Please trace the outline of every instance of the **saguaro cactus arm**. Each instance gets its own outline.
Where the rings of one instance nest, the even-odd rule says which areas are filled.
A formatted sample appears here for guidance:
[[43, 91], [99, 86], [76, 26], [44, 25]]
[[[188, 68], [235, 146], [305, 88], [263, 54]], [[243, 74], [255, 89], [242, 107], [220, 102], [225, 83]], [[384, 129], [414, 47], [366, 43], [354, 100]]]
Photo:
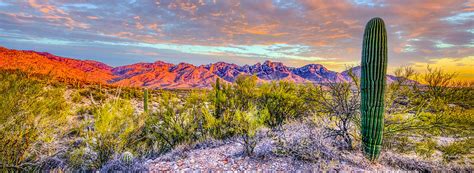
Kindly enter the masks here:
[[384, 94], [386, 83], [387, 55], [387, 36], [384, 21], [380, 18], [373, 18], [367, 23], [364, 34], [362, 51], [361, 72], [361, 113], [362, 119], [361, 123], [362, 143], [364, 152], [367, 158], [373, 161], [377, 159], [380, 154], [382, 143], [383, 132]]

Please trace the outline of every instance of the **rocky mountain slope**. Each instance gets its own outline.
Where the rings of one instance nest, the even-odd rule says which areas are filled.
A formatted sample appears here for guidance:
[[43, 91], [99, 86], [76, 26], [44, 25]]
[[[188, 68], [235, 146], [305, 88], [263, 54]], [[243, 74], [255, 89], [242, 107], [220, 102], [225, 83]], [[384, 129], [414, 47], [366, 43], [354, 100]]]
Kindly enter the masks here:
[[[173, 64], [160, 61], [152, 63], [139, 63], [116, 67], [112, 67], [100, 62], [85, 60], [80, 60], [62, 57], [43, 52], [15, 50], [0, 47], [0, 69], [17, 69], [34, 73], [44, 74], [48, 74], [58, 78], [63, 78], [88, 82], [95, 82], [120, 86], [146, 87], [149, 88], [203, 88], [210, 87], [217, 77], [229, 82], [234, 82], [238, 75], [256, 75], [260, 82], [265, 82], [279, 80], [284, 80], [299, 83], [319, 83], [342, 82], [350, 80], [347, 70], [341, 73], [329, 70], [322, 65], [318, 64], [309, 64], [298, 68], [286, 66], [280, 62], [265, 61], [264, 63], [259, 63], [252, 65], [245, 65], [241, 66], [234, 64], [224, 62], [220, 62], [204, 65], [197, 66], [185, 63]], [[353, 68], [356, 75], [360, 75], [360, 67]], [[396, 78], [392, 76], [387, 76], [388, 82], [392, 81]]]

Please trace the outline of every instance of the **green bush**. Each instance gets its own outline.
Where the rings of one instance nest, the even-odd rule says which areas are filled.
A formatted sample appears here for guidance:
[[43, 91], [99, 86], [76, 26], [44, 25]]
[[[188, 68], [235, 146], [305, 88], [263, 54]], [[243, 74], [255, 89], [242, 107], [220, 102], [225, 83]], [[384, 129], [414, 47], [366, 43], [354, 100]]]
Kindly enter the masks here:
[[46, 145], [52, 142], [62, 133], [63, 126], [66, 121], [68, 106], [65, 101], [64, 96], [64, 87], [49, 87], [37, 80], [29, 79], [27, 74], [20, 72], [0, 72], [0, 79], [0, 158], [1, 168], [7, 168], [22, 169], [26, 167], [38, 166], [38, 162], [41, 156], [47, 156], [56, 150], [53, 146]]
[[474, 151], [474, 138], [470, 138], [468, 139], [454, 142], [449, 145], [440, 147], [440, 149], [443, 153], [443, 160], [447, 162], [448, 162], [460, 159], [461, 158], [465, 155], [470, 154], [472, 158], [472, 156]]
[[80, 103], [82, 101], [83, 97], [79, 91], [73, 91], [75, 92], [71, 93], [71, 101], [74, 103]]
[[90, 86], [92, 87], [88, 87], [80, 89], [76, 92], [78, 92], [80, 96], [87, 98], [92, 101], [98, 103], [98, 102], [102, 102], [106, 100], [108, 96], [107, 96], [103, 88], [98, 87]]
[[277, 83], [264, 84], [260, 87], [261, 95], [258, 100], [257, 104], [264, 110], [268, 111], [269, 115], [265, 122], [269, 127], [273, 128], [277, 127], [281, 127], [284, 121], [295, 118], [304, 114], [307, 109], [305, 102], [301, 96], [298, 92], [298, 88], [296, 84], [285, 81], [281, 81]]
[[187, 107], [180, 103], [179, 99], [174, 93], [164, 92], [161, 97], [160, 106], [160, 111], [155, 112], [151, 114], [147, 124], [149, 125], [152, 132], [151, 134], [158, 140], [161, 145], [161, 151], [167, 151], [171, 149], [181, 143], [193, 141], [197, 139], [196, 133], [195, 133], [198, 128], [198, 124], [195, 120], [194, 114], [191, 113]]
[[247, 111], [237, 111], [235, 114], [234, 125], [237, 136], [238, 134], [242, 139], [244, 148], [244, 152], [248, 155], [253, 155], [253, 152], [258, 140], [256, 136], [257, 131], [262, 127], [264, 123], [265, 118], [264, 120], [265, 115], [260, 112], [254, 107], [249, 107], [251, 108]]
[[425, 139], [415, 144], [415, 152], [419, 155], [425, 158], [430, 158], [435, 151], [437, 146], [437, 142], [430, 138], [425, 138]]
[[202, 111], [204, 118], [203, 128], [206, 132], [208, 134], [213, 138], [218, 139], [225, 139], [231, 137], [235, 135], [235, 131], [234, 124], [232, 124], [232, 123], [234, 119], [235, 118], [233, 113], [229, 111], [224, 111], [219, 118], [217, 118], [206, 109], [203, 109]]
[[97, 157], [96, 153], [95, 153], [88, 148], [86, 147], [81, 147], [75, 149], [68, 153], [67, 157], [68, 159], [68, 166], [70, 169], [77, 170], [90, 170], [95, 168], [95, 166], [94, 162], [96, 161]]
[[257, 78], [255, 75], [251, 76], [239, 75], [235, 81], [235, 84], [231, 86], [233, 87], [231, 88], [227, 88], [226, 92], [228, 97], [233, 97], [229, 105], [233, 107], [230, 108], [235, 108], [231, 111], [241, 110], [242, 111], [249, 110], [250, 107], [256, 103], [257, 99], [260, 95], [260, 93], [257, 86]]
[[134, 110], [129, 100], [117, 99], [116, 100], [112, 100], [93, 110], [94, 122], [94, 130], [88, 132], [89, 140], [93, 150], [97, 153], [96, 168], [99, 168], [112, 158], [114, 154], [123, 152], [127, 147], [131, 147], [129, 144], [129, 137], [133, 132], [144, 124], [142, 115], [134, 114]]

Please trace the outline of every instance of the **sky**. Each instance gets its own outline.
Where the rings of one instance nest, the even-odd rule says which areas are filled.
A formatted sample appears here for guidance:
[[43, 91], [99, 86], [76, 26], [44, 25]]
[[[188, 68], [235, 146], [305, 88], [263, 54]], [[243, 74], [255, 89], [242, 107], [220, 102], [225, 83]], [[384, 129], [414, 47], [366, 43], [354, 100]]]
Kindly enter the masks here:
[[387, 27], [389, 52], [389, 72], [400, 66], [411, 66], [423, 72], [427, 65], [442, 68], [449, 72], [456, 72], [461, 79], [474, 80], [474, 0], [380, 0], [224, 0], [200, 0], [190, 1], [176, 0], [172, 1], [162, 0], [0, 0], [0, 46], [15, 49], [44, 51], [62, 56], [100, 61], [113, 66], [117, 66], [140, 62], [152, 62], [160, 60], [172, 63], [186, 62], [198, 65], [222, 61], [239, 64], [252, 64], [268, 60], [282, 62], [289, 66], [299, 67], [311, 63], [321, 64], [332, 70], [341, 71], [350, 66], [358, 65], [360, 61], [362, 36], [366, 22], [375, 17], [383, 18]]

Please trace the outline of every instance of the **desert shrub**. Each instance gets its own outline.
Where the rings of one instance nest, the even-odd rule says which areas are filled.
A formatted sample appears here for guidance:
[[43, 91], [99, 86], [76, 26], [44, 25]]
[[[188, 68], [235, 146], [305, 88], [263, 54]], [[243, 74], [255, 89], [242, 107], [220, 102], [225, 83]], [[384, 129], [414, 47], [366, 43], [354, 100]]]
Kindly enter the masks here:
[[433, 113], [421, 111], [414, 113], [388, 114], [385, 116], [384, 137], [384, 143], [388, 146], [393, 146], [397, 144], [392, 145], [391, 142], [396, 142], [397, 140], [391, 138], [410, 137], [418, 138], [418, 136], [443, 136], [466, 137], [473, 136], [473, 124], [474, 115], [472, 114], [472, 110], [464, 110], [456, 108], [450, 108], [445, 111]]
[[394, 72], [396, 79], [391, 83], [387, 84], [385, 96], [385, 110], [386, 114], [390, 114], [400, 112], [407, 112], [411, 108], [414, 103], [419, 104], [423, 101], [416, 97], [416, 93], [414, 91], [418, 90], [416, 81], [411, 80], [418, 75], [412, 67], [403, 67], [395, 70]]
[[186, 109], [187, 114], [192, 115], [192, 119], [195, 124], [195, 130], [194, 139], [192, 140], [204, 138], [207, 132], [206, 132], [204, 128], [205, 118], [204, 116], [205, 112], [208, 112], [209, 106], [205, 103], [207, 102], [206, 93], [199, 92], [195, 91], [191, 91], [191, 93], [186, 97], [184, 106]]
[[151, 134], [158, 141], [160, 146], [160, 150], [164, 151], [168, 151], [179, 144], [192, 141], [197, 139], [196, 131], [199, 126], [199, 122], [195, 122], [195, 114], [183, 105], [179, 103], [180, 101], [178, 97], [172, 93], [164, 92], [161, 97], [160, 106], [160, 110], [152, 114], [148, 120], [147, 124], [150, 126]]
[[427, 69], [426, 73], [422, 74], [421, 79], [422, 82], [427, 84], [426, 87], [427, 88], [426, 93], [431, 97], [436, 99], [437, 98], [445, 97], [449, 94], [450, 94], [448, 87], [452, 85], [454, 78], [458, 75], [455, 73], [448, 73], [443, 70], [439, 68], [432, 68], [428, 66]]
[[230, 85], [226, 84], [220, 84], [217, 90], [217, 83], [214, 87], [214, 91], [209, 93], [208, 97], [212, 104], [211, 104], [209, 109], [214, 110], [214, 112], [212, 112], [205, 110], [202, 111], [204, 116], [204, 127], [208, 132], [211, 136], [217, 139], [223, 139], [231, 137], [235, 135], [235, 127], [233, 123], [234, 121], [236, 111], [247, 111], [250, 107], [254, 106], [259, 95], [259, 91], [257, 85], [257, 80], [256, 76], [246, 76], [242, 75], [236, 78], [235, 83]]
[[387, 148], [392, 149], [400, 153], [408, 153], [414, 150], [415, 146], [415, 142], [410, 138], [407, 136], [399, 136], [387, 137], [386, 139], [384, 135], [384, 147], [387, 146]]
[[70, 96], [71, 97], [71, 101], [74, 103], [80, 103], [82, 101], [83, 97], [80, 93], [81, 92], [75, 91], [73, 91]]
[[[143, 98], [143, 90], [140, 88], [122, 87], [124, 88], [120, 88], [120, 93], [119, 93], [121, 98], [128, 99], [137, 99]], [[153, 90], [150, 90], [150, 92], [153, 92]]]
[[325, 136], [337, 139], [341, 139], [346, 146], [342, 148], [353, 150], [353, 142], [354, 138], [358, 137], [358, 122], [360, 122], [359, 118], [360, 110], [360, 96], [359, 79], [354, 74], [350, 73], [351, 79], [349, 82], [333, 83], [327, 83], [326, 88], [320, 87], [315, 95], [316, 97], [311, 99], [320, 104], [320, 110], [316, 113], [321, 116], [325, 116], [326, 129]]
[[[83, 113], [92, 113], [93, 118], [89, 119], [89, 118], [82, 119], [82, 125], [77, 128], [80, 137], [85, 137], [83, 147], [84, 148], [72, 149], [69, 154], [72, 167], [80, 167], [81, 169], [88, 170], [99, 169], [112, 158], [117, 153], [119, 153], [132, 146], [129, 145], [129, 136], [138, 128], [144, 124], [143, 115], [136, 115], [130, 101], [121, 99], [113, 99], [99, 106], [91, 108]], [[88, 159], [83, 159], [84, 163], [79, 162], [85, 157], [93, 159], [92, 164], [88, 164]], [[92, 158], [90, 153], [94, 153]]]
[[280, 156], [288, 157], [292, 157], [298, 160], [310, 161], [313, 162], [318, 161], [322, 157], [331, 152], [324, 145], [324, 139], [323, 132], [324, 130], [319, 127], [319, 120], [307, 120], [305, 119], [301, 122], [284, 125], [286, 130], [282, 131], [271, 131], [268, 136], [273, 139], [274, 143], [273, 153]]
[[156, 97], [159, 104], [159, 106], [157, 110], [145, 116], [145, 124], [132, 133], [129, 137], [130, 145], [135, 147], [130, 150], [138, 154], [137, 156], [152, 158], [156, 157], [164, 152], [168, 151], [182, 143], [192, 142], [200, 139], [207, 134], [205, 130], [204, 117], [206, 113], [210, 113], [209, 109], [205, 103], [206, 98], [204, 93], [191, 91], [191, 93], [183, 100], [179, 98], [176, 92], [168, 91], [160, 91], [160, 96]]
[[96, 153], [89, 148], [87, 147], [81, 147], [74, 149], [68, 153], [67, 157], [68, 167], [73, 170], [84, 170], [84, 171], [93, 169], [96, 165], [94, 164], [97, 159], [97, 153]]
[[234, 107], [234, 110], [239, 110], [244, 111], [249, 110], [249, 108], [253, 105], [255, 105], [257, 99], [260, 95], [260, 92], [258, 91], [257, 82], [257, 78], [255, 75], [251, 76], [239, 75], [235, 81], [235, 84], [230, 88], [226, 89], [232, 91], [227, 91], [228, 95], [233, 98], [229, 102], [229, 103], [233, 103]]
[[217, 139], [226, 139], [231, 137], [235, 135], [235, 130], [233, 122], [235, 117], [234, 118], [234, 113], [230, 111], [224, 111], [219, 118], [217, 118], [207, 110], [203, 109], [202, 113], [203, 113], [204, 122], [203, 124], [203, 128], [210, 137]]
[[29, 79], [27, 74], [22, 72], [0, 72], [0, 147], [0, 167], [6, 169], [20, 169], [37, 167], [42, 161], [40, 156], [48, 156], [55, 152], [56, 146], [47, 144], [54, 142], [61, 132], [62, 126], [66, 121], [68, 105], [65, 103], [64, 94], [64, 88], [59, 86], [53, 88], [48, 86], [37, 80]]
[[464, 140], [454, 142], [446, 146], [441, 146], [440, 149], [442, 151], [443, 155], [443, 160], [447, 162], [457, 160], [468, 154], [471, 154], [471, 158], [474, 151], [474, 140], [473, 138], [469, 138]]
[[415, 146], [415, 152], [419, 155], [425, 158], [430, 158], [435, 151], [437, 146], [437, 142], [430, 138], [426, 138], [421, 141], [416, 143]]
[[[430, 157], [436, 149], [444, 151], [444, 160], [454, 160], [467, 154], [460, 149], [460, 143], [454, 143], [450, 146], [440, 147], [436, 147], [436, 142], [432, 140], [432, 137], [441, 136], [459, 138], [468, 138], [473, 135], [474, 119], [473, 109], [466, 109], [466, 105], [462, 106], [453, 105], [456, 101], [456, 97], [463, 98], [468, 98], [471, 96], [455, 96], [456, 92], [464, 94], [471, 92], [467, 86], [461, 87], [452, 87], [455, 74], [447, 73], [440, 69], [433, 69], [428, 67], [427, 73], [421, 74], [416, 74], [410, 67], [396, 71], [397, 79], [389, 85], [388, 89], [386, 102], [387, 110], [385, 115], [384, 138], [384, 147], [403, 153], [414, 152], [426, 158]], [[426, 85], [417, 85], [406, 78], [416, 79]]]
[[105, 92], [102, 88], [98, 87], [88, 86], [90, 87], [81, 88], [83, 89], [78, 89], [77, 93], [78, 92], [80, 96], [87, 98], [93, 102], [93, 104], [98, 103], [100, 103], [106, 100], [107, 98], [107, 96]]
[[307, 109], [306, 105], [304, 101], [299, 92], [299, 88], [296, 84], [285, 81], [281, 81], [277, 83], [264, 84], [259, 88], [261, 91], [261, 95], [258, 100], [257, 104], [264, 110], [268, 112], [269, 115], [265, 122], [269, 127], [273, 128], [277, 127], [281, 127], [284, 121], [295, 118], [304, 114]]
[[474, 136], [474, 109], [465, 109], [457, 107], [452, 107], [447, 110], [443, 112], [437, 113], [439, 117], [435, 117], [439, 120], [438, 125], [443, 128], [439, 132], [443, 135], [459, 137], [470, 137]]
[[449, 102], [450, 103], [461, 106], [465, 109], [473, 109], [474, 107], [474, 82], [458, 81], [454, 82], [453, 81], [453, 86], [449, 87], [450, 93], [448, 96]]
[[240, 136], [242, 140], [242, 143], [244, 147], [244, 151], [247, 155], [251, 156], [258, 141], [258, 138], [256, 138], [256, 134], [259, 129], [263, 126], [266, 114], [259, 111], [254, 107], [249, 107], [251, 108], [247, 111], [236, 111], [235, 113], [234, 124], [236, 135]]
[[114, 156], [116, 157], [109, 161], [100, 169], [100, 172], [147, 172], [148, 170], [142, 163], [139, 159], [135, 158], [130, 152], [125, 152]]

